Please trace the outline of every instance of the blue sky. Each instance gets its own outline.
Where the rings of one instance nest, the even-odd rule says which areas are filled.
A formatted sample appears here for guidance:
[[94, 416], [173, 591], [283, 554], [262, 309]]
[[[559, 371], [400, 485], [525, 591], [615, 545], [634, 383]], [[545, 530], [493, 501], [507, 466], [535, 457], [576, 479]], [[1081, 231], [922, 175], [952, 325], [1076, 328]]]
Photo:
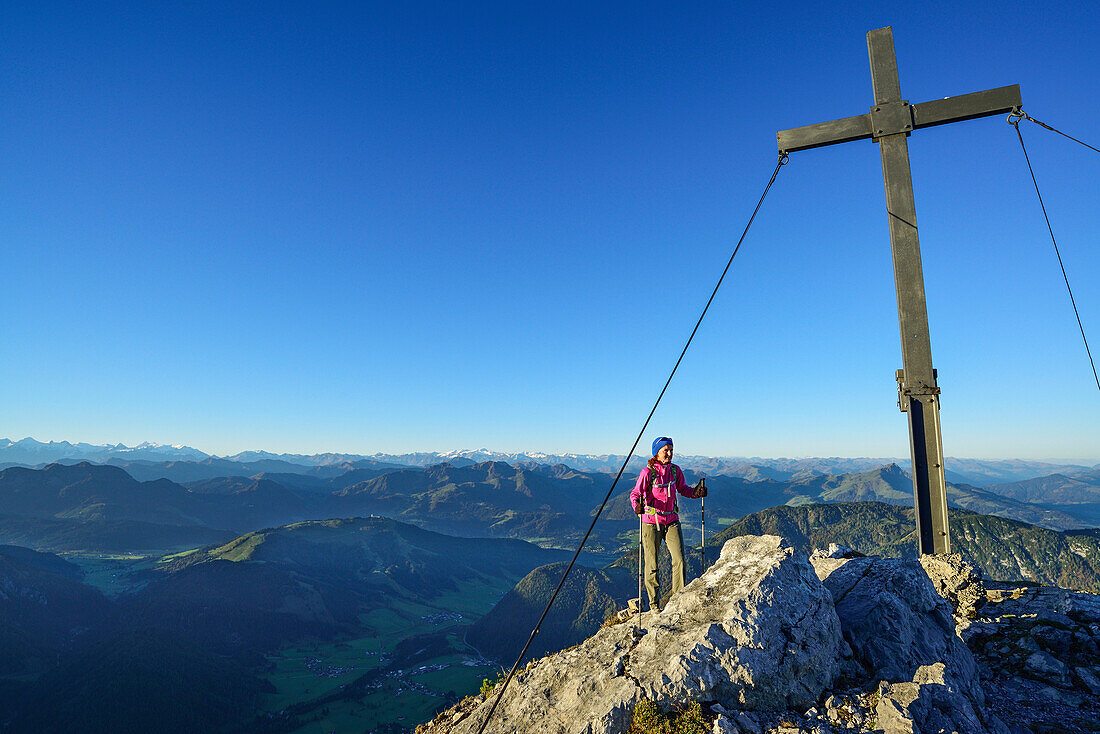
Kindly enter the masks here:
[[[184, 443], [220, 455], [242, 450], [382, 452], [467, 448], [622, 453], [629, 448], [775, 165], [775, 131], [866, 112], [872, 100], [864, 33], [893, 25], [903, 94], [914, 103], [1018, 82], [1029, 114], [1096, 145], [1100, 11], [1095, 3], [557, 2], [435, 3], [35, 3], [6, 8], [0, 26], [0, 238], [3, 242], [0, 437], [122, 443]], [[878, 146], [864, 140], [791, 155], [646, 436], [672, 434], [681, 453], [750, 456], [908, 456], [907, 422], [895, 406], [900, 349]], [[941, 376], [944, 448], [948, 456], [1100, 459], [1100, 400], [1013, 128], [997, 117], [917, 131], [909, 140], [936, 368]], [[1097, 245], [1100, 156], [1026, 122], [1023, 130], [1094, 352], [1100, 351], [1100, 249]]]

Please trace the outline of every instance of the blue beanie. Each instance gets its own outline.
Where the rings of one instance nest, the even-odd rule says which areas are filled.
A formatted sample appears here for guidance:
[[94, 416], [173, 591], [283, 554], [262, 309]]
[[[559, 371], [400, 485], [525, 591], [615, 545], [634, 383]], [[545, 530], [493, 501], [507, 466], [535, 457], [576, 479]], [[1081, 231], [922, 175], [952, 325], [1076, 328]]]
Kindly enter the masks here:
[[659, 437], [653, 441], [651, 455], [656, 456], [663, 446], [667, 445], [672, 446], [673, 442], [671, 438], [665, 437]]

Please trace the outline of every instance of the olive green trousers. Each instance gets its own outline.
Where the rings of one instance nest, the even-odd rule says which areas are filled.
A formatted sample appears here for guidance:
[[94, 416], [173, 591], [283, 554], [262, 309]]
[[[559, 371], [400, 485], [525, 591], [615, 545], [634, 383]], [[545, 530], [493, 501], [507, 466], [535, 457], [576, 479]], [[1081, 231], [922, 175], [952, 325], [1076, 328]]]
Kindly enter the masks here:
[[665, 541], [671, 556], [672, 593], [678, 593], [685, 584], [685, 571], [683, 555], [683, 542], [680, 524], [678, 520], [670, 525], [657, 525], [643, 522], [641, 531], [644, 560], [644, 581], [651, 609], [659, 609], [659, 598], [658, 551], [661, 542]]

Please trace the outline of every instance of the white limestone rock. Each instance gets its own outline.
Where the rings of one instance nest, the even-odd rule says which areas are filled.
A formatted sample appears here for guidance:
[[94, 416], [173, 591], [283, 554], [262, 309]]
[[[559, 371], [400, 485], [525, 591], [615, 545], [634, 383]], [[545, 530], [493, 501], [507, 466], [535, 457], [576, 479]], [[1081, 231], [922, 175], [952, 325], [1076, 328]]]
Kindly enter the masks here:
[[951, 682], [943, 663], [919, 667], [911, 682], [892, 683], [884, 681], [879, 686], [880, 698], [875, 710], [879, 728], [889, 734], [938, 734], [947, 730], [961, 734], [983, 734], [1007, 731], [1001, 721], [986, 714]]
[[[807, 559], [776, 536], [741, 536], [725, 543], [718, 563], [681, 593], [673, 597], [631, 656], [631, 670], [636, 670], [647, 696], [653, 700], [719, 700], [742, 710], [803, 709], [812, 706], [837, 676], [841, 642], [839, 621], [832, 607], [832, 599], [817, 578]], [[670, 648], [680, 653], [669, 657]]]
[[845, 638], [853, 650], [854, 658], [863, 666], [867, 678], [897, 682], [910, 681], [921, 666], [944, 662], [949, 675], [962, 681], [976, 680], [976, 668], [970, 651], [956, 634], [951, 607], [936, 593], [920, 564], [913, 560], [868, 557], [853, 559], [831, 573], [823, 582], [832, 594]]
[[[627, 729], [635, 703], [644, 696], [664, 706], [695, 701], [717, 701], [734, 710], [795, 708], [801, 710], [813, 705], [834, 681], [842, 641], [840, 621], [833, 609], [832, 600], [805, 557], [777, 536], [741, 536], [726, 543], [718, 561], [671, 600], [662, 613], [644, 618], [646, 633], [635, 645], [631, 625], [622, 624], [603, 629], [581, 645], [535, 662], [513, 679], [485, 732], [539, 731], [548, 734], [619, 734]], [[492, 705], [492, 698], [448, 730], [454, 734], [475, 732]], [[738, 715], [730, 718], [741, 731], [753, 732], [752, 719]]]
[[862, 666], [865, 679], [880, 681], [876, 713], [880, 727], [890, 734], [956, 731], [960, 734], [980, 734], [1006, 731], [1002, 722], [984, 712], [984, 697], [973, 655], [957, 634], [951, 607], [939, 594], [917, 560], [861, 558], [852, 560], [828, 574], [825, 584], [833, 595], [845, 638], [852, 648], [854, 660]]
[[936, 591], [952, 605], [958, 618], [963, 619], [974, 619], [986, 598], [980, 569], [964, 560], [960, 554], [929, 554], [920, 556], [919, 561], [931, 580]]

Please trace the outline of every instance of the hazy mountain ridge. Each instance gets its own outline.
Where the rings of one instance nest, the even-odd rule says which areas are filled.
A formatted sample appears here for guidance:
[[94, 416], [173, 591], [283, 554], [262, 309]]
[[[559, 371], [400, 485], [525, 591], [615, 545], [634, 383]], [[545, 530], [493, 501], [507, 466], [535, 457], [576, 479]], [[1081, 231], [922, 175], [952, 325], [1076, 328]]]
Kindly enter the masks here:
[[[187, 446], [171, 446], [146, 442], [135, 447], [96, 445], [63, 441], [43, 443], [27, 437], [19, 442], [0, 438], [0, 467], [15, 464], [40, 468], [48, 463], [80, 461], [135, 466], [145, 464], [144, 468], [134, 470], [135, 479], [151, 479], [144, 472], [154, 469], [146, 464], [173, 463], [196, 464], [196, 476], [183, 478], [184, 467], [177, 468], [175, 475], [163, 475], [177, 482], [213, 478], [212, 471], [249, 475], [262, 471], [323, 472], [354, 464], [388, 468], [399, 466], [425, 467], [441, 463], [464, 465], [496, 461], [512, 464], [565, 465], [587, 472], [615, 473], [623, 463], [624, 455], [571, 453], [555, 454], [537, 451], [501, 452], [482, 449], [367, 455], [342, 453], [302, 454], [247, 451], [224, 457], [217, 457]], [[891, 462], [908, 468], [908, 459], [883, 457], [879, 458], [814, 457], [796, 458], [678, 456], [677, 462], [700, 473], [732, 475], [755, 479], [791, 480], [819, 474], [860, 473]], [[1019, 481], [1057, 473], [1073, 476], [1100, 469], [1095, 459], [1087, 462], [1022, 460], [1018, 459], [993, 460], [947, 457], [945, 464], [948, 480], [978, 486]], [[628, 466], [629, 471], [636, 473], [646, 457], [633, 456]], [[249, 470], [233, 471], [225, 466], [226, 462], [249, 465]]]
[[[945, 462], [945, 470], [948, 475], [948, 481], [965, 483], [985, 488], [989, 485], [1016, 482], [1061, 472], [1072, 475], [1100, 470], [1100, 465], [1095, 461], [1046, 461], [1011, 459], [989, 460], [953, 457], [946, 457]], [[900, 461], [900, 465], [908, 467], [909, 461]]]
[[[895, 463], [868, 472], [840, 475], [821, 475], [791, 482], [784, 494], [790, 496], [787, 504], [802, 504], [816, 502], [880, 501], [910, 507], [913, 501], [912, 478]], [[969, 485], [947, 483], [947, 497], [949, 506], [967, 509], [984, 514], [997, 515], [1059, 530], [1076, 529], [1092, 526], [1089, 513], [1076, 514], [1074, 506], [1040, 505], [1021, 501]]]
[[987, 487], [988, 491], [1026, 502], [1043, 502], [1047, 504], [1071, 504], [1100, 502], [1100, 471], [1093, 470], [1072, 476], [1058, 473], [1032, 479], [994, 485]]
[[[522, 538], [558, 548], [572, 547], [582, 537], [611, 483], [607, 474], [584, 472], [561, 464], [514, 466], [500, 461], [458, 466], [444, 463], [423, 468], [344, 465], [336, 476], [290, 473], [219, 477], [180, 484], [164, 479], [139, 482], [119, 467], [82, 462], [74, 465], [53, 464], [39, 470], [13, 466], [0, 472], [0, 541], [47, 550], [169, 550], [221, 541], [260, 528], [335, 517], [382, 515], [452, 535]], [[912, 503], [912, 482], [896, 463], [866, 472], [840, 475], [820, 474], [784, 481], [766, 478], [755, 481], [733, 475], [708, 475], [708, 508], [712, 519], [729, 521], [774, 505], [850, 501], [885, 501], [905, 506]], [[1090, 499], [1095, 488], [1079, 480], [1062, 479], [1061, 505], [1035, 504], [967, 485], [948, 485], [948, 504], [1059, 529], [1084, 528], [1100, 522], [1096, 504], [1068, 499]], [[588, 549], [598, 552], [617, 552], [637, 522], [626, 498], [636, 477], [624, 479], [595, 527]], [[698, 529], [699, 503], [686, 498], [680, 502], [682, 520], [689, 535]], [[701, 475], [688, 467], [684, 477], [693, 485]]]
[[201, 526], [182, 526], [126, 521], [90, 521], [31, 518], [0, 515], [0, 539], [5, 543], [44, 550], [61, 552], [70, 551], [84, 551], [110, 553], [128, 553], [137, 551], [162, 552], [168, 549], [183, 549], [226, 540], [233, 536], [234, 532]]
[[989, 492], [1021, 502], [1036, 503], [1054, 510], [1070, 514], [1085, 521], [1092, 526], [1100, 526], [1100, 470], [1088, 470], [1069, 475], [1057, 473], [1046, 476], [1016, 482], [993, 485], [986, 488]]
[[310, 512], [310, 505], [279, 484], [255, 481], [248, 491], [222, 495], [201, 495], [163, 478], [140, 483], [120, 468], [83, 462], [73, 465], [52, 464], [40, 470], [13, 467], [0, 471], [0, 541], [55, 550], [82, 549], [122, 550], [131, 549], [158, 549], [210, 542], [243, 529], [295, 520]]
[[186, 489], [167, 480], [139, 482], [117, 467], [99, 466], [84, 462], [76, 465], [52, 464], [41, 470], [13, 467], [0, 471], [0, 499], [4, 513], [29, 517], [86, 520], [122, 520], [182, 525], [202, 525], [201, 509]]
[[131, 459], [144, 459], [156, 461], [185, 460], [200, 460], [210, 457], [206, 453], [187, 446], [157, 444], [146, 442], [133, 447], [117, 444], [113, 446], [51, 441], [43, 443], [29, 437], [18, 441], [0, 438], [0, 462], [35, 464], [55, 463], [62, 459], [88, 460], [103, 463], [113, 457], [123, 457]]
[[[379, 469], [355, 467], [331, 478], [278, 475], [278, 481], [266, 475], [201, 480], [185, 487], [163, 479], [139, 483], [119, 468], [83, 462], [75, 465], [52, 464], [41, 470], [15, 467], [0, 471], [0, 541], [55, 550], [82, 549], [156, 548], [145, 543], [154, 530], [198, 544], [264, 527], [325, 518], [384, 514], [431, 529], [456, 535], [546, 539], [547, 545], [567, 546], [579, 539], [588, 525], [590, 512], [608, 477], [552, 467], [518, 468], [498, 461], [458, 468], [445, 463], [424, 469], [399, 468], [379, 475]], [[614, 523], [606, 526], [597, 546], [620, 530]], [[165, 549], [180, 546], [174, 542], [158, 546]]]

